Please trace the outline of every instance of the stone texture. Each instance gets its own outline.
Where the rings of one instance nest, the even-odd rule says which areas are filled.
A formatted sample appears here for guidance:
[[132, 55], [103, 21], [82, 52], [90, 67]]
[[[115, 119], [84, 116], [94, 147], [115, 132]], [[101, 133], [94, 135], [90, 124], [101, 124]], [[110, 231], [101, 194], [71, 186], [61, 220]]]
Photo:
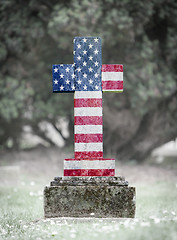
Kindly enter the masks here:
[[128, 186], [128, 182], [127, 181], [126, 182], [124, 177], [117, 177], [113, 176], [107, 177], [85, 177], [87, 176], [81, 177], [71, 177], [66, 176], [62, 177], [55, 177], [53, 181], [49, 184], [52, 186], [67, 186], [65, 185], [74, 186], [78, 186], [97, 185], [101, 185], [99, 184], [106, 186], [116, 186], [114, 185], [121, 186]]
[[100, 217], [106, 217], [104, 218], [112, 217], [121, 218], [119, 217], [128, 218], [133, 218], [135, 215], [135, 187], [128, 187], [128, 182], [122, 177], [57, 177], [51, 182], [51, 186], [46, 186], [44, 190], [44, 213], [45, 217]]

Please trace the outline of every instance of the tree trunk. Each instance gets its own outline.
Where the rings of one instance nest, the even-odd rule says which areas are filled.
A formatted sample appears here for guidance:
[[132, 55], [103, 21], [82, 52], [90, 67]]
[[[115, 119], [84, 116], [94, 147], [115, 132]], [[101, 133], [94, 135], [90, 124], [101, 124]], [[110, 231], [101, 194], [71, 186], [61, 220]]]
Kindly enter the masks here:
[[[124, 160], [135, 159], [140, 162], [146, 159], [149, 155], [153, 149], [171, 140], [176, 138], [177, 134], [177, 126], [176, 122], [177, 116], [177, 89], [171, 96], [165, 99], [158, 104], [151, 110], [146, 113], [142, 118], [136, 117], [130, 111], [129, 120], [127, 121], [133, 122], [128, 125], [126, 120], [126, 129], [124, 129], [124, 122], [122, 122], [122, 129], [120, 125], [117, 129], [111, 129], [111, 125], [109, 126], [107, 125], [105, 137], [105, 149], [107, 153], [111, 152], [113, 155], [116, 154], [118, 160]], [[119, 114], [122, 119], [126, 119], [126, 113], [124, 109]], [[112, 116], [115, 116], [115, 114], [112, 113]], [[111, 130], [108, 134], [109, 128]], [[122, 114], [125, 118], [120, 115]], [[131, 126], [134, 125], [134, 128]], [[134, 131], [131, 130], [134, 129]], [[124, 134], [121, 133], [124, 132]]]

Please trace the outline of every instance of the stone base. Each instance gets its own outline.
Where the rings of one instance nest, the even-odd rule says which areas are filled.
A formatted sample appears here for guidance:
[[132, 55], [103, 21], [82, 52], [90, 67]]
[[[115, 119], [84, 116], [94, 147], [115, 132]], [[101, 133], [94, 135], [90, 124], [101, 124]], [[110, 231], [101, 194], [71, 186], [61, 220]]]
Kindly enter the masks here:
[[44, 214], [46, 218], [61, 217], [87, 217], [120, 218], [131, 218], [135, 217], [135, 187], [128, 187], [128, 182], [122, 177], [57, 177], [52, 181], [50, 186], [46, 186], [44, 190]]

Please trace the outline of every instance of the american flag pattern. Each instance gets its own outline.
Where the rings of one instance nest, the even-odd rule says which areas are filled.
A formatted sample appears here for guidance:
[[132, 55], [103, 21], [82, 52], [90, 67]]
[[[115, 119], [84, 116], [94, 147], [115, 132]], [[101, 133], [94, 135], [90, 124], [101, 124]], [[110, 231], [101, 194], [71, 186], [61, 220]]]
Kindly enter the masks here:
[[109, 91], [116, 92], [123, 92], [123, 65], [121, 64], [105, 64], [107, 65], [102, 65], [102, 91], [105, 92]]
[[75, 90], [75, 77], [74, 68], [73, 64], [62, 64], [56, 65], [57, 64], [53, 65], [53, 92], [74, 92]]
[[112, 91], [119, 92], [123, 91], [123, 66], [119, 64], [102, 65], [101, 54], [101, 39], [97, 37], [76, 37], [74, 40], [74, 64], [67, 64], [53, 65], [53, 92], [74, 92], [74, 116], [75, 154], [75, 159], [65, 159], [64, 164], [64, 176], [115, 176], [115, 159], [103, 159], [103, 136], [102, 103], [102, 91]]
[[115, 168], [115, 159], [103, 159], [103, 139], [102, 102], [102, 91], [76, 91], [74, 99], [74, 119], [75, 127], [74, 125], [75, 141], [75, 159], [65, 159], [64, 166], [64, 175], [67, 176], [114, 176]]

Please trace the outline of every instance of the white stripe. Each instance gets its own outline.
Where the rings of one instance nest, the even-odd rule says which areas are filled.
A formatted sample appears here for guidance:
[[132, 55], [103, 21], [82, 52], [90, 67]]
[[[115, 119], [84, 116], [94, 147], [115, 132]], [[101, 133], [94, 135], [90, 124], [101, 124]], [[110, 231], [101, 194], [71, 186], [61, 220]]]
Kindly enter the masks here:
[[110, 91], [115, 92], [123, 92], [123, 89], [117, 89], [119, 90], [115, 89], [103, 89], [103, 92], [110, 92], [108, 91], [112, 92]]
[[75, 91], [74, 99], [75, 97], [75, 99], [84, 98], [102, 98], [102, 91]]
[[100, 143], [75, 143], [75, 152], [79, 152], [90, 151], [98, 151], [96, 152], [100, 151], [103, 151], [103, 143], [101, 142], [102, 143], [98, 142]]
[[74, 116], [102, 116], [102, 107], [82, 107], [80, 108], [74, 108]]
[[115, 160], [82, 160], [80, 161], [64, 161], [64, 169], [115, 169]]
[[110, 81], [108, 80], [112, 81], [116, 81], [123, 80], [123, 72], [102, 72], [102, 81]]
[[101, 134], [103, 133], [103, 129], [102, 125], [75, 125], [74, 130], [75, 128], [75, 134]]

